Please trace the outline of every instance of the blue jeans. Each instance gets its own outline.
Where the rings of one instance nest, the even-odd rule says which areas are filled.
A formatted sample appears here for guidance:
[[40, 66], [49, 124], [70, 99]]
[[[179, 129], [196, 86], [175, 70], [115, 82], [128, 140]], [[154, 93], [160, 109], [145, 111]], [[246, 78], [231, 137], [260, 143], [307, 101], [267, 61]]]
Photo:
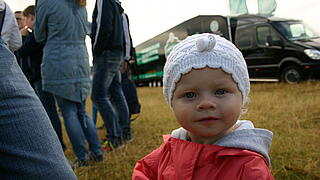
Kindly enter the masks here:
[[43, 91], [42, 88], [41, 80], [38, 80], [33, 83], [35, 91], [43, 105], [50, 119], [52, 125], [55, 131], [58, 136], [60, 142], [64, 150], [66, 147], [63, 141], [62, 131], [60, 118], [59, 118], [56, 106], [56, 102], [53, 95], [51, 93]]
[[0, 126], [0, 175], [1, 179], [48, 179], [52, 180], [57, 179], [77, 179], [70, 165], [65, 157], [57, 136], [51, 124], [48, 116], [39, 99], [23, 74], [14, 56], [4, 44], [0, 37]]
[[97, 108], [96, 109], [94, 105], [92, 105], [92, 119], [95, 125], [96, 125], [98, 113]]
[[79, 160], [88, 160], [88, 153], [86, 147], [85, 138], [88, 141], [90, 150], [93, 154], [97, 156], [102, 154], [102, 151], [97, 132], [93, 122], [88, 115], [85, 110], [85, 102], [79, 103], [68, 100], [58, 96], [55, 96], [61, 112], [64, 119], [65, 126], [74, 151], [76, 155]]
[[107, 140], [112, 142], [116, 139], [121, 139], [124, 137], [131, 136], [131, 132], [129, 112], [128, 106], [123, 93], [121, 85], [121, 81], [120, 66], [122, 62], [122, 56], [114, 54], [110, 51], [105, 51], [102, 55], [94, 58], [93, 62], [94, 70], [92, 90], [92, 96], [91, 94], [92, 101], [100, 113], [105, 123], [107, 131]]

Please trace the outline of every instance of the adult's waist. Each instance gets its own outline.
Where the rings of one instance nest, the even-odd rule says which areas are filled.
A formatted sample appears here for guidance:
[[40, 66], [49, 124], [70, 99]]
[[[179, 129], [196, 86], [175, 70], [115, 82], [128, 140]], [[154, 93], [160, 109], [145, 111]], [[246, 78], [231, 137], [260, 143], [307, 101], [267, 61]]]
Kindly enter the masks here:
[[123, 55], [123, 51], [118, 49], [95, 49], [93, 52], [93, 56], [109, 56], [118, 57], [122, 57]]
[[67, 40], [59, 41], [55, 41], [51, 40], [53, 41], [47, 41], [46, 45], [58, 45], [56, 44], [60, 45], [64, 45], [62, 44], [69, 45], [73, 45], [71, 44], [80, 45], [85, 45], [85, 41], [80, 40], [74, 41], [76, 40]]

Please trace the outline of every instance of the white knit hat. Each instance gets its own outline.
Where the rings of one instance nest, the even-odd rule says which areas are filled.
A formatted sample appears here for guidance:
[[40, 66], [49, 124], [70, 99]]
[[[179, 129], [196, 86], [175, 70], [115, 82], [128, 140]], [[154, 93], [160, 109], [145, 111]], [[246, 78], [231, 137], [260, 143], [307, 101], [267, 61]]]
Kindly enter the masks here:
[[250, 85], [248, 72], [246, 63], [241, 52], [229, 41], [224, 38], [217, 35], [207, 33], [191, 35], [176, 45], [170, 53], [164, 66], [163, 83], [163, 95], [170, 106], [172, 106], [171, 102], [174, 91], [176, 87], [176, 83], [180, 80], [181, 76], [189, 72], [193, 69], [199, 69], [207, 67], [214, 68], [220, 68], [224, 71], [231, 74], [233, 79], [237, 84], [240, 91], [241, 91], [243, 98], [243, 104], [247, 102], [250, 89]]

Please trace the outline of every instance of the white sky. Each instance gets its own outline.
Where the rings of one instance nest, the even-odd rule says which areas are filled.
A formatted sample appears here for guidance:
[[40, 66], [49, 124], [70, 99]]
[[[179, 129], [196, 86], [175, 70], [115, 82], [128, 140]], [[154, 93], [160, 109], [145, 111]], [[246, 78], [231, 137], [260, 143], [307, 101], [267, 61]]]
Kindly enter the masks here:
[[[228, 5], [228, 0], [121, 0], [122, 5], [129, 17], [131, 33], [134, 45], [137, 45], [157, 35], [186, 20], [199, 15], [215, 15], [220, 14], [225, 15], [229, 14]], [[277, 8], [275, 14], [275, 16], [292, 18], [304, 20], [308, 24], [320, 33], [320, 0], [277, 0]], [[13, 11], [22, 10], [29, 5], [34, 4], [35, 0], [5, 0], [9, 5]], [[91, 18], [95, 0], [87, 0], [88, 18], [91, 22]], [[256, 0], [247, 0], [248, 7], [250, 13], [256, 12]]]

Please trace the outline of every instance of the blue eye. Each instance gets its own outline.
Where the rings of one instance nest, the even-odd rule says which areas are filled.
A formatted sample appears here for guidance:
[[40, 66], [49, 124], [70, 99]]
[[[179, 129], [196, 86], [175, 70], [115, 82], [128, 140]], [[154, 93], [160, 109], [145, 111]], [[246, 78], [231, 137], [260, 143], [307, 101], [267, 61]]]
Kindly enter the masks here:
[[196, 94], [193, 92], [187, 92], [187, 94], [186, 92], [184, 96], [187, 98], [192, 98], [196, 97]]
[[226, 90], [220, 89], [214, 92], [216, 93], [214, 94], [219, 95], [224, 95], [226, 92]]

